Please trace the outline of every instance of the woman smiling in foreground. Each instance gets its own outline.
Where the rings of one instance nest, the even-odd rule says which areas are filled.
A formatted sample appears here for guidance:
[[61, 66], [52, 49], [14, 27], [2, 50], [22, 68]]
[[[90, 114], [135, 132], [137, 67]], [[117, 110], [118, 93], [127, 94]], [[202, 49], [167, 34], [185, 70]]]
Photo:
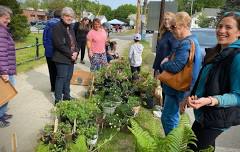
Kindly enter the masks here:
[[206, 55], [204, 60], [204, 64], [202, 68], [197, 81], [192, 92], [192, 96], [188, 98], [188, 105], [197, 110], [194, 110], [195, 118], [196, 119], [192, 127], [193, 130], [196, 135], [197, 139], [197, 147], [191, 145], [191, 148], [195, 151], [208, 148], [210, 145], [215, 147], [215, 140], [223, 131], [232, 126], [239, 125], [240, 123], [240, 77], [239, 79], [240, 71], [240, 39], [239, 41], [240, 33], [240, 13], [238, 12], [225, 13], [225, 14], [219, 22], [216, 29], [216, 34], [218, 42], [217, 46], [209, 51]]

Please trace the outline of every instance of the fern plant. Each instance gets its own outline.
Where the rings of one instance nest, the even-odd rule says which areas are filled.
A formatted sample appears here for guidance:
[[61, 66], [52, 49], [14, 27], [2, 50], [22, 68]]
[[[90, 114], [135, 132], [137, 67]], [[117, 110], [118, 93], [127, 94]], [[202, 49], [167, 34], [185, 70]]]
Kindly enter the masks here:
[[155, 152], [157, 149], [157, 141], [149, 134], [150, 133], [146, 131], [141, 128], [137, 122], [132, 119], [131, 118], [131, 122], [132, 128], [128, 127], [129, 130], [133, 133], [137, 140], [137, 151], [142, 152]]
[[142, 129], [138, 123], [134, 120], [133, 119], [131, 120], [132, 128], [129, 127], [129, 129], [134, 135], [137, 141], [137, 148], [138, 152], [192, 152], [187, 145], [190, 144], [195, 144], [196, 138], [192, 130], [191, 131], [188, 115], [184, 114], [186, 115], [182, 115], [180, 122], [178, 127], [172, 130], [167, 136], [163, 138], [163, 137], [152, 136], [148, 131]]

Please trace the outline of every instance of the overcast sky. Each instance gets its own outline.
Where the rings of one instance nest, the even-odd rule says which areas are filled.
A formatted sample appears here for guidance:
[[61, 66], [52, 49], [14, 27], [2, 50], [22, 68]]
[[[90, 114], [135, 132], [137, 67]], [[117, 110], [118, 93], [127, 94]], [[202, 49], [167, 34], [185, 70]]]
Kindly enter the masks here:
[[[118, 7], [124, 4], [131, 4], [136, 5], [137, 4], [137, 0], [99, 0], [100, 3], [110, 6], [112, 9], [116, 9]], [[150, 1], [161, 1], [159, 0], [147, 0]], [[141, 0], [143, 4], [143, 2], [145, 0]], [[96, 1], [98, 0], [94, 0], [92, 1]], [[168, 1], [170, 0], [165, 0]]]
[[115, 9], [121, 5], [126, 4], [131, 4], [136, 5], [137, 1], [138, 0], [99, 0], [100, 3], [106, 5], [110, 6], [112, 9]]

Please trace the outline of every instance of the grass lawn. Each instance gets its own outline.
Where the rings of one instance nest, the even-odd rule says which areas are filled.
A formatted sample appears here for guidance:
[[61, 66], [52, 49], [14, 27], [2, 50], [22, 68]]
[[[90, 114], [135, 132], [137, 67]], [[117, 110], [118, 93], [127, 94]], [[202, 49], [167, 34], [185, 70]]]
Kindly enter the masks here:
[[[105, 139], [109, 138], [112, 133], [112, 135], [116, 134], [110, 142], [103, 146], [100, 150], [100, 152], [134, 152], [135, 150], [135, 139], [133, 135], [130, 131], [124, 131], [126, 132], [121, 131], [119, 132], [115, 130], [111, 129], [104, 129], [104, 131], [100, 133], [100, 138], [99, 143], [102, 143], [104, 139]], [[150, 132], [151, 135], [164, 137], [164, 135], [162, 127], [159, 118], [155, 118], [152, 113], [152, 110], [144, 109], [146, 108], [141, 107], [140, 113], [134, 118], [140, 125], [143, 128]], [[154, 56], [151, 50], [149, 43], [146, 41], [141, 41], [144, 47], [143, 56], [142, 54], [143, 60], [143, 65], [142, 70], [144, 70], [151, 71], [153, 62], [154, 60]], [[123, 52], [123, 56], [126, 57], [128, 56], [128, 48]]]
[[[148, 71], [152, 71], [152, 67], [155, 57], [153, 53], [152, 52], [152, 48], [150, 46], [148, 41], [142, 40], [144, 41], [139, 42], [144, 46], [144, 48], [142, 56], [143, 61], [142, 65], [142, 69]], [[129, 48], [125, 49], [127, 50], [124, 50], [123, 56], [126, 57], [128, 57]], [[132, 41], [131, 45], [133, 43]]]
[[143, 60], [142, 67], [144, 70], [152, 71], [152, 67], [155, 57], [153, 53], [152, 54], [152, 49], [149, 44], [149, 42], [145, 41], [141, 41], [141, 43], [144, 47], [143, 53], [142, 56]]
[[[17, 64], [24, 62], [31, 59], [35, 59], [36, 55], [36, 47], [33, 47], [24, 49], [20, 50], [17, 50], [16, 53], [16, 60]], [[20, 48], [28, 46], [33, 45], [36, 43], [36, 36], [39, 40], [39, 44], [42, 44], [42, 33], [30, 33], [28, 37], [21, 41], [17, 41], [16, 44], [16, 48]], [[25, 72], [37, 66], [45, 63], [45, 59], [41, 59], [36, 61], [37, 60], [32, 61], [22, 64], [18, 65], [17, 68], [18, 73]], [[43, 45], [40, 45], [39, 48], [39, 55], [40, 57], [44, 55], [44, 50]]]

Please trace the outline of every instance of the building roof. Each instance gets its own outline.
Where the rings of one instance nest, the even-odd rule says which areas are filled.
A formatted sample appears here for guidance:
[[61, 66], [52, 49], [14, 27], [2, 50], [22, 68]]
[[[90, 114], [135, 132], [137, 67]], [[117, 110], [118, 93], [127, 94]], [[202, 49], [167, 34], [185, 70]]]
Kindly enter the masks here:
[[220, 11], [220, 9], [212, 8], [203, 8], [202, 13], [206, 15], [207, 16], [215, 16], [213, 17], [217, 16]]

